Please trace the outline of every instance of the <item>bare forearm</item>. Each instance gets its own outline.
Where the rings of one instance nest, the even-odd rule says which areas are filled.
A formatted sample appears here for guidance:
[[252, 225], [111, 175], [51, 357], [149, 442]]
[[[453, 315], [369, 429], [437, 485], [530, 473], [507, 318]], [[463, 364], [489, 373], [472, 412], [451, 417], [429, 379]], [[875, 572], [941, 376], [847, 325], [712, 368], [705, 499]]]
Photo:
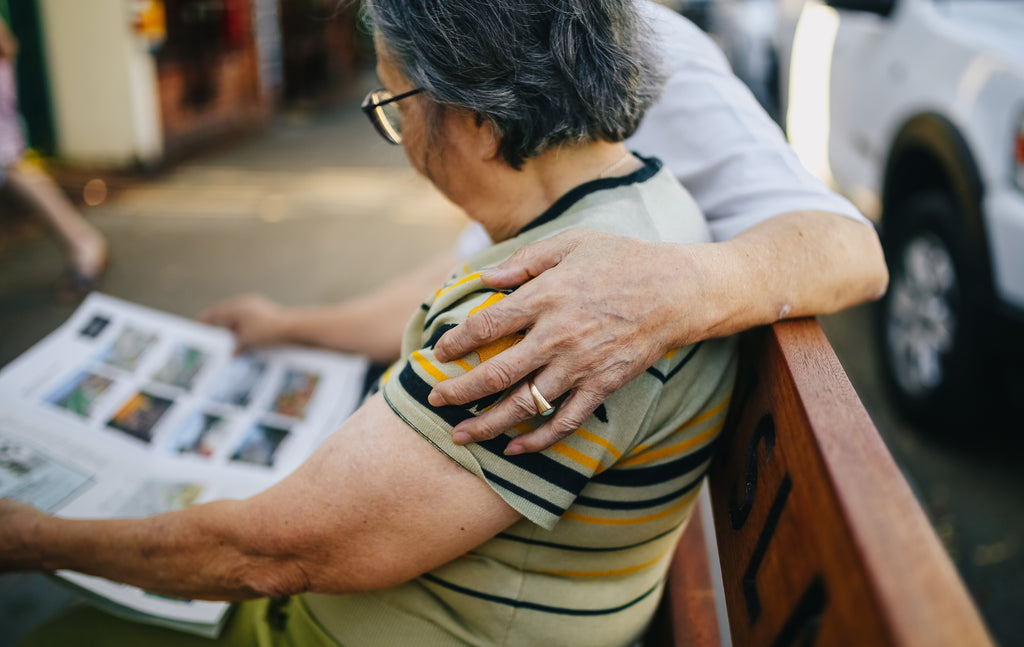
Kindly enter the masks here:
[[428, 294], [439, 287], [455, 263], [454, 254], [449, 252], [436, 257], [406, 274], [361, 297], [337, 305], [294, 309], [289, 311], [285, 334], [288, 341], [324, 347], [366, 355], [377, 361], [392, 361], [398, 358], [404, 328], [412, 314]]
[[[675, 260], [680, 276], [697, 275], [695, 283], [702, 286], [703, 297], [694, 301], [690, 288], [685, 288], [686, 300], [679, 304], [692, 316], [694, 308], [700, 308], [706, 333], [701, 338], [721, 337], [785, 318], [830, 314], [880, 297], [886, 288], [888, 277], [883, 254], [877, 236], [871, 227], [844, 216], [811, 212], [794, 212], [774, 217], [743, 232], [730, 241], [704, 246], [694, 254], [692, 249]], [[698, 342], [691, 324], [674, 343]]]
[[247, 539], [247, 534], [256, 537], [259, 530], [242, 512], [243, 502], [221, 501], [142, 519], [94, 520], [72, 520], [43, 516], [25, 531], [23, 561], [15, 570], [72, 570], [134, 585], [149, 591], [193, 599], [236, 600], [298, 592], [305, 589], [305, 578], [290, 560], [261, 549], [260, 542]]

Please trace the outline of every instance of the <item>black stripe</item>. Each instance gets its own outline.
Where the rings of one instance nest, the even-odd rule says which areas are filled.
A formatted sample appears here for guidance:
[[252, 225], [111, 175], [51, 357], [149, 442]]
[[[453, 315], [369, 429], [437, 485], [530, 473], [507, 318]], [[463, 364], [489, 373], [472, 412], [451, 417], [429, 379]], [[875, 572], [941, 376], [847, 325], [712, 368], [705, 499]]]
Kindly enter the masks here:
[[[588, 482], [588, 477], [542, 454], [530, 453], [513, 456], [504, 456], [504, 451], [511, 440], [509, 436], [502, 435], [476, 444], [505, 462], [510, 463], [574, 495], [578, 494]], [[451, 428], [475, 415], [471, 410], [477, 403], [472, 403], [468, 407], [451, 405], [437, 407], [430, 405], [427, 399], [432, 387], [417, 374], [410, 360], [400, 373], [399, 380], [402, 388], [422, 406], [440, 417]], [[565, 511], [560, 508], [558, 514]]]
[[531, 502], [545, 510], [559, 517], [565, 512], [565, 509], [544, 498], [509, 481], [485, 469], [483, 473], [488, 480]]
[[610, 615], [625, 610], [647, 598], [662, 585], [659, 583], [635, 599], [616, 607], [601, 609], [577, 609], [551, 606], [489, 594], [464, 587], [441, 579], [434, 575], [428, 573], [420, 576], [424, 579], [453, 591], [491, 602], [514, 607], [555, 614], [575, 616], [589, 616]]
[[427, 349], [433, 349], [443, 334], [457, 326], [458, 325], [453, 323], [451, 324], [445, 324], [437, 327], [434, 331], [429, 339], [423, 347]]
[[527, 538], [505, 533], [499, 533], [495, 538], [531, 545], [539, 546], [571, 552], [597, 553], [600, 552], [614, 552], [627, 550], [645, 545], [655, 541], [678, 530], [679, 526], [677, 525], [671, 528], [645, 540], [632, 544], [623, 546], [607, 547], [586, 547], [549, 542]]
[[463, 421], [474, 417], [472, 413], [463, 407], [452, 405], [446, 405], [438, 407], [430, 405], [427, 399], [432, 387], [417, 374], [410, 360], [402, 369], [399, 376], [399, 382], [404, 390], [426, 409], [439, 416], [449, 425], [453, 427]]
[[626, 176], [599, 179], [590, 181], [575, 187], [562, 196], [544, 212], [517, 232], [516, 236], [552, 221], [563, 214], [576, 203], [588, 195], [601, 190], [610, 189], [645, 182], [655, 175], [662, 167], [662, 162], [655, 158], [646, 158], [636, 155], [645, 165], [641, 168]]
[[659, 371], [652, 367], [647, 369], [648, 373], [658, 378], [661, 382], [665, 383], [680, 371], [693, 357], [699, 348], [702, 346], [703, 342], [697, 342], [691, 349], [679, 364], [669, 371], [668, 375], [664, 375]]
[[665, 495], [645, 500], [626, 501], [601, 499], [581, 496], [576, 499], [575, 504], [596, 508], [618, 510], [635, 510], [663, 505], [681, 497], [701, 484], [701, 479], [698, 477], [688, 484], [677, 490]]
[[542, 453], [529, 453], [511, 456], [505, 456], [504, 451], [513, 438], [503, 435], [476, 444], [502, 460], [531, 473], [576, 496], [588, 484], [588, 476], [580, 473]]
[[471, 410], [474, 412], [474, 415], [478, 415], [496, 403], [505, 396], [505, 392], [499, 392], [479, 399], [473, 402], [469, 405]]
[[[450, 312], [450, 308], [445, 308], [426, 319], [422, 329], [426, 331], [439, 316]], [[489, 288], [481, 288], [473, 291], [461, 296], [460, 301], [462, 300], [478, 294], [492, 294], [497, 291]]]
[[[541, 453], [529, 453], [512, 456], [505, 456], [504, 451], [512, 439], [504, 434], [492, 439], [476, 443], [504, 462], [514, 465], [574, 495], [578, 494], [588, 484], [588, 476], [578, 472]], [[472, 404], [467, 407], [451, 405], [436, 407], [430, 405], [427, 399], [432, 388], [413, 368], [413, 359], [401, 370], [398, 380], [402, 388], [422, 406], [437, 415], [452, 427], [474, 416], [471, 410], [477, 403]]]
[[711, 456], [717, 443], [717, 438], [701, 449], [670, 462], [651, 467], [631, 469], [611, 469], [594, 477], [593, 481], [601, 484], [625, 487], [640, 487], [658, 484], [681, 476], [705, 463]]

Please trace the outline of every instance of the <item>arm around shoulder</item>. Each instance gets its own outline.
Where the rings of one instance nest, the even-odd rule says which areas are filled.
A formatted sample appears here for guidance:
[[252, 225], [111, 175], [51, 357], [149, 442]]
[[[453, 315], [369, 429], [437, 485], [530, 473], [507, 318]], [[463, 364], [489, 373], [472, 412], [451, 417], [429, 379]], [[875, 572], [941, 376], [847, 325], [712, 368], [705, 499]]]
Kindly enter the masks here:
[[752, 226], [727, 241], [706, 246], [703, 250], [677, 250], [691, 264], [706, 294], [705, 333], [694, 336], [695, 331], [680, 331], [689, 342], [701, 337], [719, 337], [788, 318], [829, 314], [882, 297], [888, 282], [888, 273], [878, 235], [870, 224], [836, 213], [809, 210], [784, 213]]

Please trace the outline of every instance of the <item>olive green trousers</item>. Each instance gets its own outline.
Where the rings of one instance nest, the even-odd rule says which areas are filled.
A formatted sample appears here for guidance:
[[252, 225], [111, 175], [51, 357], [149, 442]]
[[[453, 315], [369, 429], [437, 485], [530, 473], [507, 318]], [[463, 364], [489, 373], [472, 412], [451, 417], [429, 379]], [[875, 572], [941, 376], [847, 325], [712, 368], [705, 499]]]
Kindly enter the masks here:
[[328, 636], [310, 615], [300, 599], [293, 598], [284, 602], [265, 599], [244, 602], [237, 605], [219, 638], [212, 639], [163, 628], [121, 619], [89, 606], [76, 606], [29, 632], [19, 643], [19, 647], [58, 647], [66, 645], [80, 647], [203, 647], [225, 646], [266, 647], [338, 647], [338, 643]]

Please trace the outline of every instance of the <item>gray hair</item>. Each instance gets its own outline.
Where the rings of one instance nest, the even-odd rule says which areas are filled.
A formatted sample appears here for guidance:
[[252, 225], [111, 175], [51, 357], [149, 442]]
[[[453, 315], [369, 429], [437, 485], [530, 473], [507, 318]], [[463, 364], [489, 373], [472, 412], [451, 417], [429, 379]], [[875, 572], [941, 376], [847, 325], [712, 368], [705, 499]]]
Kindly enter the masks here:
[[379, 32], [395, 65], [415, 86], [423, 88], [436, 105], [466, 108], [495, 126], [501, 136], [500, 152], [511, 167], [520, 169], [524, 160], [559, 145], [600, 141], [621, 142], [635, 132], [645, 111], [659, 95], [663, 79], [634, 0], [365, 0], [365, 9], [374, 28]]

